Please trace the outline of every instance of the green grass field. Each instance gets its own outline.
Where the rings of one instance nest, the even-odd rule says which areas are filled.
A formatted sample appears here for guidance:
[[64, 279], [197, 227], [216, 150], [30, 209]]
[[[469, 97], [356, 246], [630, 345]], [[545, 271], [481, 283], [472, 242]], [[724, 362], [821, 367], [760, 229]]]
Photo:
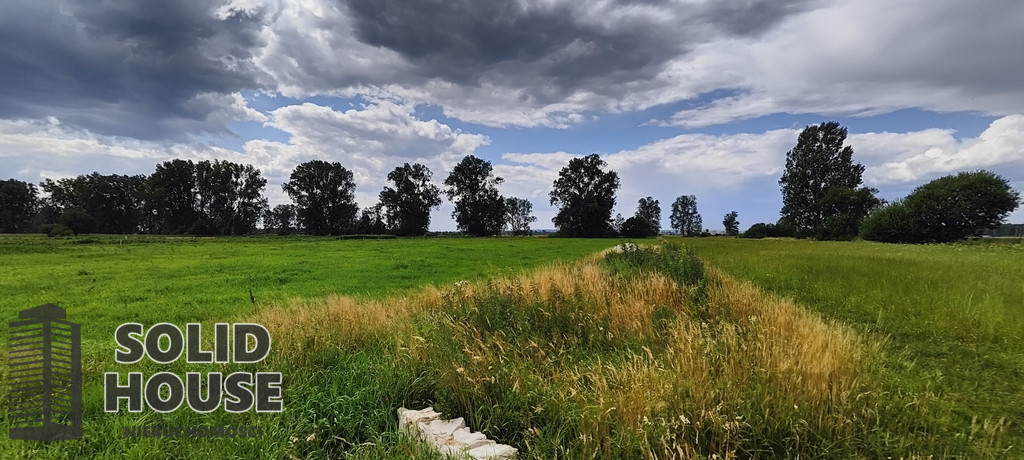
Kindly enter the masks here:
[[[157, 366], [130, 366], [113, 363], [114, 328], [125, 322], [137, 322], [149, 326], [162, 321], [182, 325], [188, 322], [232, 322], [255, 314], [259, 309], [303, 299], [316, 299], [337, 295], [372, 298], [401, 294], [426, 285], [451, 283], [525, 271], [559, 260], [576, 259], [612, 245], [616, 241], [531, 238], [475, 239], [448, 238], [383, 240], [341, 240], [330, 238], [279, 237], [247, 238], [132, 237], [102, 236], [51, 239], [43, 237], [7, 236], [0, 238], [0, 313], [11, 322], [20, 310], [51, 302], [68, 310], [69, 320], [82, 324], [86, 442], [43, 444], [6, 441], [0, 449], [0, 459], [15, 456], [118, 456], [125, 451], [152, 459], [153, 440], [127, 441], [120, 439], [124, 425], [153, 419], [153, 415], [112, 417], [102, 413], [102, 372], [128, 369], [158, 372]], [[179, 445], [177, 449], [158, 448], [170, 457], [201, 456], [212, 448], [218, 458], [231, 452], [232, 446], [250, 446], [250, 454], [240, 451], [239, 458], [248, 458], [268, 447], [255, 442], [227, 443], [222, 440]], [[317, 388], [331, 385], [316, 378], [332, 379], [318, 369], [303, 368], [292, 373], [312, 376], [305, 382]], [[289, 404], [286, 416], [272, 418], [279, 428], [291, 417], [302, 416]], [[285, 389], [288, 400], [302, 400], [302, 389]], [[270, 446], [266, 453], [268, 459], [282, 456], [280, 446]], [[5, 364], [7, 334], [2, 334], [3, 352]], [[0, 401], [7, 402], [6, 383]], [[182, 418], [160, 418], [186, 424]], [[221, 417], [227, 424], [239, 418]]]
[[[0, 458], [339, 458], [433, 458], [429, 452], [395, 432], [394, 409], [432, 405], [521, 450], [522, 458], [769, 457], [1018, 458], [1024, 439], [1024, 245], [1018, 242], [924, 246], [719, 238], [677, 239], [706, 262], [707, 274], [683, 252], [555, 264], [584, 258], [621, 241], [534, 238], [353, 240], [322, 238], [233, 238], [87, 237], [60, 239], [0, 237], [0, 307], [11, 322], [22, 309], [49, 302], [67, 308], [70, 320], [84, 325], [85, 438], [81, 441], [46, 443], [3, 440]], [[197, 414], [185, 409], [168, 414], [106, 414], [102, 408], [102, 372], [282, 371], [285, 411], [280, 414]], [[268, 325], [275, 342], [270, 358], [258, 365], [114, 364], [113, 328], [128, 320], [142, 324], [251, 321]], [[139, 425], [260, 425], [266, 432], [258, 439], [124, 439], [124, 427]], [[8, 396], [0, 391], [5, 421]]]
[[[828, 318], [854, 326], [876, 340], [887, 340], [883, 379], [889, 391], [910, 403], [926, 405], [927, 419], [921, 422], [933, 445], [927, 450], [941, 454], [944, 448], [966, 444], [975, 448], [973, 456], [1024, 457], [1024, 241], [1001, 239], [944, 245], [896, 245], [861, 242], [818, 242], [782, 239], [752, 240], [718, 238], [685, 240], [700, 256], [739, 278], [751, 280], [770, 292], [795, 299], [799, 304]], [[971, 438], [985, 442], [963, 442]]]
[[492, 275], [521, 272], [554, 261], [581, 257], [617, 243], [613, 240], [579, 240], [535, 238], [465, 239], [338, 240], [333, 238], [293, 237], [235, 238], [149, 237], [86, 237], [58, 239], [8, 236], [0, 239], [0, 257], [5, 275], [0, 279], [1, 315], [14, 319], [18, 310], [45, 303], [61, 305], [83, 328], [84, 342], [109, 341], [116, 326], [128, 320], [148, 324], [163, 321], [181, 323], [215, 319], [227, 320], [268, 305], [294, 298], [318, 298], [336, 294], [363, 297], [378, 297], [427, 285], [479, 279]]

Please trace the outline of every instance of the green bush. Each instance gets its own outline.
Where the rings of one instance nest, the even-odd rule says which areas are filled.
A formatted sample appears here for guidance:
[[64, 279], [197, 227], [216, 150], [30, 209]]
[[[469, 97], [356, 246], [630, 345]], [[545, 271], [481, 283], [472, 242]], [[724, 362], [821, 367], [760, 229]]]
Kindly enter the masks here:
[[795, 226], [785, 219], [781, 219], [776, 223], [758, 223], [754, 224], [745, 232], [740, 237], [757, 239], [764, 238], [787, 237], [794, 237], [798, 236]]
[[902, 200], [884, 206], [871, 213], [860, 226], [860, 237], [865, 240], [894, 243], [905, 242], [919, 242], [921, 237], [909, 209]]
[[46, 233], [50, 237], [54, 237], [73, 236], [73, 231], [66, 226], [62, 224], [44, 224], [41, 228], [42, 232]]
[[754, 224], [745, 232], [741, 236], [744, 238], [758, 239], [762, 239], [768, 237], [770, 232], [774, 232], [774, 225], [760, 222]]
[[660, 248], [640, 247], [635, 249], [609, 253], [604, 260], [604, 264], [610, 268], [613, 274], [629, 276], [642, 276], [651, 272], [663, 274], [683, 286], [696, 286], [704, 277], [704, 270], [702, 262], [687, 248], [669, 242]]
[[959, 240], [975, 234], [983, 229], [996, 227], [1011, 212], [1020, 205], [1019, 193], [1011, 189], [1008, 181], [988, 171], [978, 171], [942, 177], [917, 188], [901, 202], [886, 206], [869, 215], [861, 227], [860, 236], [867, 240], [900, 243], [939, 243]]
[[635, 216], [627, 219], [623, 222], [620, 233], [622, 237], [629, 238], [649, 238], [657, 235], [657, 230], [645, 219]]

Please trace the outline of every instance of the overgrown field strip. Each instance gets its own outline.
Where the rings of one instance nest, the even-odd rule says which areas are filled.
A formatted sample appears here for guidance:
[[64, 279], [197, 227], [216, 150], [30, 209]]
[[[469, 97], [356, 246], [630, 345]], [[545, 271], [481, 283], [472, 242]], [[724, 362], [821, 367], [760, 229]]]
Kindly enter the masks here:
[[[432, 405], [446, 413], [465, 415], [469, 424], [499, 441], [516, 445], [528, 458], [692, 458], [718, 454], [722, 456], [877, 455], [872, 438], [888, 428], [877, 425], [880, 390], [866, 375], [878, 348], [862, 342], [849, 328], [827, 323], [790, 302], [767, 297], [751, 285], [735, 282], [717, 270], [705, 275], [700, 263], [683, 251], [671, 248], [610, 255], [606, 258], [552, 267], [516, 277], [461, 284], [445, 290], [429, 289], [398, 299], [368, 302], [339, 297], [260, 311], [253, 319], [268, 326], [287, 351], [277, 357], [292, 363], [318, 363], [335, 353], [367, 356], [379, 381], [340, 385], [359, 396], [346, 397], [340, 387], [326, 414], [344, 414], [332, 423], [296, 422], [291, 455], [306, 456], [345, 450], [359, 457], [390, 458], [403, 455], [405, 449], [386, 435], [394, 430], [393, 411], [400, 404]], [[887, 447], [914, 454], [912, 444]], [[367, 370], [339, 369], [340, 376]], [[404, 377], [404, 386], [391, 380]]]
[[881, 382], [894, 399], [922, 407], [922, 419], [905, 427], [905, 436], [917, 438], [933, 452], [942, 453], [944, 449], [966, 449], [970, 457], [1024, 458], [1024, 241], [997, 239], [947, 245], [894, 245], [858, 242], [822, 242], [787, 240], [747, 240], [722, 238], [682, 239], [705, 260], [740, 279], [751, 280], [765, 290], [796, 299], [798, 303], [829, 318], [845, 322], [875, 340], [889, 340], [883, 365], [872, 378]]

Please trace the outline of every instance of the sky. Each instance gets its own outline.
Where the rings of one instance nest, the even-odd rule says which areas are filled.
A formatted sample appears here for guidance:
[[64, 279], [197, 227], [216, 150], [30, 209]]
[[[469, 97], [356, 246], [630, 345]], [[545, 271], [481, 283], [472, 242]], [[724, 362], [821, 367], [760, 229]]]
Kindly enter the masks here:
[[[631, 217], [639, 199], [650, 195], [661, 203], [663, 229], [669, 226], [670, 205], [679, 195], [695, 195], [705, 228], [720, 231], [725, 213], [737, 210], [741, 227], [778, 220], [785, 158], [804, 126], [835, 120], [847, 128], [854, 161], [865, 165], [864, 182], [887, 200], [899, 199], [929, 180], [960, 171], [991, 170], [1024, 192], [1024, 3], [1017, 0], [620, 0], [194, 0], [140, 1], [5, 0], [0, 20], [0, 177], [34, 182], [86, 174], [150, 174], [158, 163], [172, 159], [221, 159], [256, 166], [269, 181], [265, 193], [272, 205], [290, 202], [280, 187], [296, 164], [315, 159], [336, 161], [354, 172], [359, 206], [373, 206], [390, 170], [406, 162], [426, 164], [439, 187], [457, 161], [470, 154], [492, 162], [503, 194], [531, 200], [537, 220], [533, 229], [553, 228], [548, 192], [559, 171], [572, 158], [598, 153], [621, 178], [615, 212]], [[431, 230], [455, 230], [448, 201], [432, 214]], [[1024, 222], [1020, 208], [1007, 221]]]

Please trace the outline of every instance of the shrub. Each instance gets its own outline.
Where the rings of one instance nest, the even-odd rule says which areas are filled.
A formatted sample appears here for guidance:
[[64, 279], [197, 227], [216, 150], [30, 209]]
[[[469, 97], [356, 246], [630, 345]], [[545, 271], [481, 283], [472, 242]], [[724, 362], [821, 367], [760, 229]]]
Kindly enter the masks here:
[[641, 276], [650, 272], [660, 273], [682, 285], [697, 285], [704, 277], [704, 268], [702, 262], [688, 248], [669, 243], [660, 248], [643, 247], [618, 253], [614, 252], [607, 254], [603, 262], [610, 268], [612, 273], [629, 276]]
[[1011, 212], [1019, 206], [1020, 194], [1011, 189], [1007, 180], [987, 171], [978, 171], [942, 177], [917, 188], [901, 202], [884, 207], [871, 214], [862, 225], [860, 236], [865, 239], [874, 241], [919, 243], [955, 241], [973, 235], [983, 229], [995, 227]]
[[741, 236], [744, 238], [760, 239], [765, 238], [769, 236], [769, 232], [773, 230], [774, 225], [760, 222], [754, 224], [745, 232]]
[[627, 238], [645, 238], [652, 237], [657, 235], [657, 230], [652, 226], [648, 220], [636, 216], [626, 219], [621, 228], [621, 236]]
[[795, 226], [782, 219], [777, 224], [767, 223], [757, 223], [753, 225], [745, 232], [741, 236], [744, 238], [752, 238], [757, 239], [769, 237], [797, 237], [797, 232]]
[[894, 243], [905, 242], [920, 242], [921, 237], [909, 210], [902, 200], [884, 206], [871, 213], [860, 226], [860, 237], [865, 240]]
[[50, 237], [58, 237], [69, 236], [73, 235], [73, 231], [66, 226], [62, 224], [44, 224], [40, 229]]

